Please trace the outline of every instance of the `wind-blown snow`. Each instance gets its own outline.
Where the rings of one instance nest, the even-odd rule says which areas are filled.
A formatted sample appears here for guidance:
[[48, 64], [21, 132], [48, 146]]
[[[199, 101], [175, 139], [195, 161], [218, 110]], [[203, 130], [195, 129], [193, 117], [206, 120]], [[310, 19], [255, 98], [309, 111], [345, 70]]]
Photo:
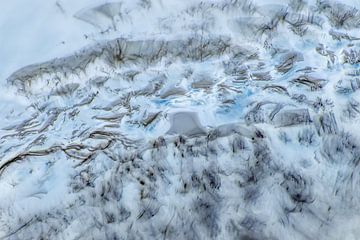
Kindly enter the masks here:
[[360, 239], [360, 233], [360, 133], [359, 129], [360, 119], [360, 18], [359, 1], [316, 1], [290, 0], [286, 1], [238, 0], [199, 1], [162, 0], [106, 1], [37, 0], [31, 1], [16, 0], [1, 3], [3, 13], [0, 17], [0, 85], [0, 107], [2, 111], [0, 122], [0, 239]]

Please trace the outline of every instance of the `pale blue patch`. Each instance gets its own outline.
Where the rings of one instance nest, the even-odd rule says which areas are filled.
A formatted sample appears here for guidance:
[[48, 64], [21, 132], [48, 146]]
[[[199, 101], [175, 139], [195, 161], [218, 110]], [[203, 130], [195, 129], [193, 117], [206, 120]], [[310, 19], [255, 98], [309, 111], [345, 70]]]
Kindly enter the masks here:
[[151, 101], [158, 106], [167, 106], [171, 104], [171, 101], [168, 99], [155, 99], [151, 100]]

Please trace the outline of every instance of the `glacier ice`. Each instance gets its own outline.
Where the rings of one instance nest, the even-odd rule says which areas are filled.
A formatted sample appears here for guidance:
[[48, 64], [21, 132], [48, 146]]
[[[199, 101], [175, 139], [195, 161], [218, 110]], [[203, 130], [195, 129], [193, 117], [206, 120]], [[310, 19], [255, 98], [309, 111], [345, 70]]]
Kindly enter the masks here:
[[360, 130], [360, 82], [359, 78], [360, 48], [360, 6], [357, 0], [332, 1], [322, 0], [229, 0], [185, 1], [139, 0], [109, 1], [34, 0], [31, 5], [22, 0], [0, 3], [4, 10], [0, 17], [1, 46], [0, 51], [0, 110], [0, 239], [300, 239], [360, 239], [360, 233]]

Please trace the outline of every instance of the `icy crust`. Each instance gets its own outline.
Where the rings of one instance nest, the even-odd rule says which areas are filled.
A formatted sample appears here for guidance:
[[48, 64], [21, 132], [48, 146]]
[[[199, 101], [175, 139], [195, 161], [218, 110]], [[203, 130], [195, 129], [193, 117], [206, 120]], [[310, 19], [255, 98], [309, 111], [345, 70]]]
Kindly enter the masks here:
[[[360, 104], [358, 10], [351, 5], [329, 1], [276, 1], [273, 5], [265, 1], [159, 1], [146, 1], [101, 4], [81, 10], [74, 16], [101, 29], [102, 40], [72, 54], [22, 68], [9, 76], [0, 96], [3, 117], [0, 122], [0, 239], [351, 239], [357, 239], [360, 234], [359, 167], [360, 155], [359, 136]], [[126, 32], [133, 28], [135, 37], [112, 37], [122, 29]], [[145, 30], [135, 27], [139, 22], [150, 26]], [[100, 34], [94, 31], [88, 38]], [[144, 20], [143, 11], [150, 15]]]

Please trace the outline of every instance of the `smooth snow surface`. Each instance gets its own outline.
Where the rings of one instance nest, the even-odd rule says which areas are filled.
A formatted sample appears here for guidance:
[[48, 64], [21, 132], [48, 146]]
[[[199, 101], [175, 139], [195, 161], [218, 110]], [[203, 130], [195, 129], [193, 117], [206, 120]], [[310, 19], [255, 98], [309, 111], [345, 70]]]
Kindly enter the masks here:
[[360, 236], [360, 1], [292, 0], [128, 0], [118, 1], [90, 0], [14, 0], [1, 2], [0, 35], [0, 239], [266, 239], [326, 239], [357, 240]]

